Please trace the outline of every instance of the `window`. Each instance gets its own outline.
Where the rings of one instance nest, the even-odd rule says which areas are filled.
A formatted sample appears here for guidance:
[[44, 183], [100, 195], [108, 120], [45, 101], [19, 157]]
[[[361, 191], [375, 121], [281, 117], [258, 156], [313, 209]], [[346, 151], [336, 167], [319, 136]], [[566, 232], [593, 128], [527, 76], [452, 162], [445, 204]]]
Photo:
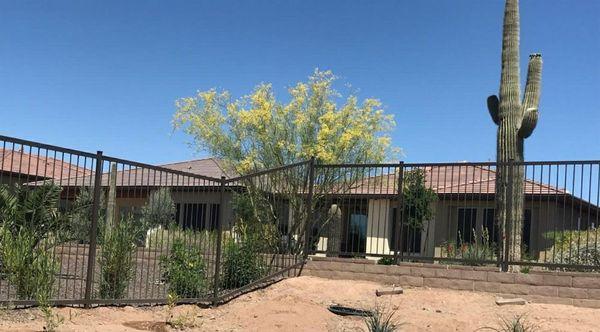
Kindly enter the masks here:
[[471, 243], [475, 242], [475, 237], [474, 230], [477, 224], [477, 208], [458, 208], [458, 224], [456, 238], [456, 244], [465, 243]]
[[[495, 221], [495, 209], [491, 208], [484, 209], [483, 222], [483, 226], [488, 232], [490, 241], [494, 243], [499, 243], [501, 230], [498, 226]], [[522, 241], [524, 248], [525, 252], [529, 252], [531, 241], [531, 218], [532, 214], [531, 209], [525, 209], [523, 218]]]
[[200, 230], [206, 228], [206, 204], [198, 203], [182, 203], [183, 209], [183, 220], [181, 221], [181, 225], [183, 229], [187, 229]]
[[220, 210], [220, 204], [211, 204], [210, 207], [210, 213], [209, 220], [210, 222], [208, 226], [208, 230], [213, 230], [217, 229], [218, 225], [219, 216]]
[[[401, 234], [402, 242], [402, 251], [412, 253], [419, 253], [421, 246], [421, 236], [422, 230], [416, 227], [410, 227], [407, 222], [404, 222]], [[397, 223], [396, 221], [398, 217], [397, 208], [392, 208], [391, 223], [390, 229], [391, 231], [391, 241], [390, 250], [397, 250], [399, 243], [398, 239], [400, 234], [396, 234], [397, 230]], [[405, 215], [404, 217], [405, 221], [407, 219]]]
[[345, 206], [342, 211], [344, 222], [343, 237], [341, 243], [341, 248], [344, 253], [361, 254], [366, 252], [366, 240], [368, 216], [367, 215], [367, 209], [366, 205], [361, 204], [357, 205]]

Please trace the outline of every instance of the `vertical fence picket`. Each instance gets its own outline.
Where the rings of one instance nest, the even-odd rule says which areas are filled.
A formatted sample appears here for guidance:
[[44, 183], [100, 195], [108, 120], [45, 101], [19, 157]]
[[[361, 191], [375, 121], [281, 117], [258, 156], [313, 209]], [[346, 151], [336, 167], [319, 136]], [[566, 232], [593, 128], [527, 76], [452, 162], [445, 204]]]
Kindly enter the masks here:
[[95, 271], [96, 259], [97, 234], [100, 199], [102, 183], [103, 161], [103, 155], [102, 151], [97, 151], [95, 172], [92, 210], [92, 215], [90, 229], [90, 235], [87, 265], [85, 295], [85, 306], [90, 307], [92, 303], [94, 271]]

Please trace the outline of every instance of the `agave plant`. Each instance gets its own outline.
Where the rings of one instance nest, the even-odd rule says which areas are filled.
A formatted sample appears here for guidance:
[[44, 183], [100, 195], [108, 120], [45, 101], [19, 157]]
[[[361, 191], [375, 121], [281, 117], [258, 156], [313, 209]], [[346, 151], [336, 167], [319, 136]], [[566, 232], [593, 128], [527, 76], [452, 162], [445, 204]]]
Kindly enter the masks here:
[[42, 241], [47, 239], [53, 235], [57, 235], [66, 225], [66, 219], [59, 209], [59, 201], [62, 188], [52, 183], [45, 183], [39, 186], [31, 187], [15, 185], [12, 188], [5, 185], [0, 186], [0, 225], [15, 235], [22, 230], [27, 230], [33, 238], [31, 242], [32, 249], [38, 246]]

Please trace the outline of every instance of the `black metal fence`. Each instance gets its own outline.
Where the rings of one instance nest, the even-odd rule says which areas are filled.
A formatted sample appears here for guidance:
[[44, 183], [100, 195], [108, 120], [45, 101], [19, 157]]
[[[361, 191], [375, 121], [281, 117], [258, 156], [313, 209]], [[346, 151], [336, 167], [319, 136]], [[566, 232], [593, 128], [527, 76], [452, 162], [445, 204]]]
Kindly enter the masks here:
[[[330, 256], [383, 258], [382, 263], [405, 261], [443, 262], [476, 265], [494, 264], [506, 269], [510, 266], [539, 266], [547, 269], [600, 270], [600, 253], [598, 249], [600, 174], [600, 161], [559, 161], [555, 162], [514, 162], [501, 165], [494, 163], [456, 163], [349, 165], [316, 165], [315, 194], [319, 197], [315, 212], [320, 218], [317, 223], [325, 226], [315, 231], [314, 252]], [[510, 200], [504, 208], [511, 212], [502, 219], [500, 200], [496, 195], [496, 186], [503, 186], [507, 197], [522, 197], [522, 199]], [[503, 168], [515, 181], [499, 181], [497, 168]], [[319, 190], [320, 181], [333, 184], [326, 184]]]
[[[240, 177], [217, 160], [211, 159], [156, 166], [8, 137], [0, 136], [0, 304], [28, 305], [38, 303], [40, 294], [53, 303], [83, 305], [126, 303], [164, 303], [170, 293], [179, 302], [217, 303], [278, 277], [296, 275], [308, 254], [376, 259], [387, 264], [416, 261], [508, 267], [597, 271], [600, 267], [598, 228], [600, 221], [600, 161], [524, 162], [499, 165], [495, 163], [364, 164], [320, 165], [311, 160]], [[498, 171], [508, 173], [514, 181], [499, 181]]]
[[[43, 294], [50, 303], [83, 305], [133, 303], [164, 303], [170, 293], [179, 302], [199, 302], [216, 303], [282, 275], [295, 275], [302, 260], [304, 234], [296, 235], [306, 224], [306, 206], [304, 202], [310, 161], [242, 177], [237, 176], [212, 159], [172, 164], [161, 167], [105, 156], [100, 152], [93, 154], [4, 136], [0, 136], [0, 303], [31, 305], [39, 302], [39, 294]], [[199, 171], [221, 172], [221, 177], [210, 177], [192, 173]]]

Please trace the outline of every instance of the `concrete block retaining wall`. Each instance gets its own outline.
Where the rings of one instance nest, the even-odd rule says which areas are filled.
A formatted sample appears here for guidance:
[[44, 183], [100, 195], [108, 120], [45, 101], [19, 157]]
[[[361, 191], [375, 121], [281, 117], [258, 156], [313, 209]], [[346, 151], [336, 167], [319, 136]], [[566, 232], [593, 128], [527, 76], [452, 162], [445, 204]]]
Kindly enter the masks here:
[[307, 275], [333, 279], [363, 280], [403, 286], [441, 288], [458, 290], [487, 292], [507, 296], [518, 296], [533, 302], [557, 304], [566, 304], [585, 307], [600, 308], [600, 273], [570, 272], [532, 271], [528, 273], [509, 273], [501, 272], [495, 267], [479, 267], [418, 263], [402, 263], [396, 266], [377, 265], [375, 261], [364, 259], [355, 259], [312, 257], [304, 268], [301, 275]]

